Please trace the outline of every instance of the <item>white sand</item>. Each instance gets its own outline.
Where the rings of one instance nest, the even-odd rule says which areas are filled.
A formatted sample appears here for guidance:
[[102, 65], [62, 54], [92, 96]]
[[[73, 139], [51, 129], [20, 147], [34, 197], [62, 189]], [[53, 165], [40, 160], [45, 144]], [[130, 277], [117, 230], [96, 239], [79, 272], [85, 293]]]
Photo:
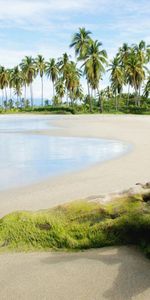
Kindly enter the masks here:
[[43, 182], [26, 187], [0, 192], [0, 216], [15, 210], [35, 210], [44, 209], [64, 202], [95, 195], [119, 191], [129, 188], [138, 182], [145, 182], [150, 180], [150, 116], [129, 116], [87, 115], [79, 116], [60, 116], [60, 119], [52, 122], [58, 127], [56, 129], [44, 131], [40, 133], [45, 134], [64, 136], [71, 136], [94, 137], [117, 139], [133, 144], [133, 150], [129, 153], [115, 160], [109, 161], [102, 164], [97, 164], [82, 171], [70, 173], [69, 174], [52, 179], [50, 178]]

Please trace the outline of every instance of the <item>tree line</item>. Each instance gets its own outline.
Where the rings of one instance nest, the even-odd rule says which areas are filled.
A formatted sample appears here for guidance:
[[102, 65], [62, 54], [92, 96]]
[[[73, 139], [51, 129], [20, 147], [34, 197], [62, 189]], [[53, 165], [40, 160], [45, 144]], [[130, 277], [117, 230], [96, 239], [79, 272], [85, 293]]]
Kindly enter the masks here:
[[[36, 77], [40, 75], [41, 83], [41, 106], [44, 106], [44, 75], [53, 83], [53, 95], [52, 99], [53, 105], [61, 105], [64, 101], [68, 106], [77, 103], [88, 103], [90, 112], [92, 111], [94, 101], [97, 101], [101, 112], [103, 109], [103, 99], [109, 100], [114, 99], [115, 108], [117, 111], [123, 94], [124, 86], [127, 91], [126, 105], [128, 106], [130, 100], [131, 94], [135, 107], [140, 107], [141, 103], [141, 96], [148, 98], [150, 94], [150, 72], [149, 68], [150, 58], [150, 46], [143, 41], [138, 44], [129, 45], [125, 43], [119, 48], [115, 57], [109, 62], [106, 50], [102, 48], [102, 43], [97, 40], [92, 39], [92, 33], [84, 28], [79, 28], [79, 31], [73, 35], [70, 47], [74, 49], [76, 59], [74, 62], [66, 52], [58, 59], [51, 58], [47, 62], [42, 55], [38, 55], [35, 59], [30, 56], [25, 57], [20, 64], [11, 69], [0, 66], [0, 87], [2, 94], [2, 106], [6, 108], [14, 105], [18, 107], [35, 105], [33, 95], [33, 83]], [[105, 72], [109, 72], [110, 78], [110, 85], [101, 91], [100, 83]], [[85, 96], [81, 82], [81, 78], [85, 78], [87, 83], [87, 93]], [[27, 97], [27, 88], [30, 88], [30, 101]], [[16, 100], [15, 103], [14, 96]]]

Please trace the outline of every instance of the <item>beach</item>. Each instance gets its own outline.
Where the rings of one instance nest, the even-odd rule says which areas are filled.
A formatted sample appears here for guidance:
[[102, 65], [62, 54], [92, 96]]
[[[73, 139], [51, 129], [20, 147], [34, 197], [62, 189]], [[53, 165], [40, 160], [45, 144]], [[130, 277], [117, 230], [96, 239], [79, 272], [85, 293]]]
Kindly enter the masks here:
[[[114, 247], [91, 250], [74, 253], [55, 252], [19, 253], [6, 253], [0, 255], [0, 298], [3, 300], [7, 299], [38, 300], [38, 299], [53, 300], [101, 300], [105, 299], [124, 300], [148, 300], [150, 292], [150, 262], [136, 247]], [[139, 182], [143, 183], [150, 180], [150, 162], [149, 158], [150, 148], [150, 141], [149, 137], [150, 129], [150, 117], [144, 116], [113, 116], [85, 115], [83, 116], [60, 116], [60, 118], [51, 122], [56, 127], [39, 132], [34, 132], [34, 134], [41, 134], [57, 136], [74, 136], [104, 138], [119, 140], [131, 145], [130, 151], [124, 155], [114, 160], [107, 161], [102, 164], [96, 164], [81, 171], [69, 173], [52, 179], [50, 178], [42, 182], [21, 188], [0, 192], [0, 212], [1, 216], [13, 211], [20, 210], [40, 210], [55, 206], [65, 202], [83, 198], [97, 198], [101, 195], [115, 192], [125, 190]]]
[[0, 257], [1, 261], [0, 266], [0, 273], [1, 277], [0, 286], [0, 294], [2, 300], [8, 299], [37, 300], [97, 300], [148, 300], [150, 292], [150, 262], [138, 251], [132, 247], [112, 247], [75, 253], [42, 253], [6, 254]]
[[2, 216], [13, 211], [20, 210], [37, 210], [46, 209], [63, 203], [69, 201], [91, 197], [97, 198], [101, 195], [125, 190], [133, 186], [139, 182], [143, 183], [149, 181], [150, 177], [150, 162], [149, 158], [150, 148], [150, 141], [149, 137], [150, 129], [150, 116], [112, 115], [74, 115], [76, 116], [66, 115], [52, 120], [51, 123], [54, 127], [40, 132], [32, 132], [35, 134], [42, 134], [54, 136], [62, 136], [103, 138], [110, 139], [119, 140], [131, 145], [131, 150], [126, 154], [116, 159], [105, 162], [102, 164], [97, 163], [80, 171], [72, 172], [62, 176], [58, 176], [54, 178], [48, 178], [41, 182], [27, 186], [0, 192], [0, 215]]

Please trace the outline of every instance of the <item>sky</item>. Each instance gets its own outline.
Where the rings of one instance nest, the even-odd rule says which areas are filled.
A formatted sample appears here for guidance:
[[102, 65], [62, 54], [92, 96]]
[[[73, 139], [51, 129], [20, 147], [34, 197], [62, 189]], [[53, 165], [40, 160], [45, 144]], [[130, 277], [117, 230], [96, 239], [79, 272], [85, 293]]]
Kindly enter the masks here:
[[[20, 62], [25, 55], [31, 55], [35, 57], [39, 54], [44, 55], [46, 59], [53, 57], [60, 57], [62, 53], [67, 52], [74, 56], [74, 52], [69, 47], [73, 33], [78, 31], [78, 27], [84, 27], [92, 32], [93, 39], [97, 39], [103, 43], [103, 48], [106, 49], [110, 59], [113, 57], [124, 41], [130, 44], [137, 43], [141, 40], [145, 40], [150, 45], [150, 0], [92, 0], [25, 0], [0, 0], [0, 64], [8, 67], [12, 67], [20, 63]], [[45, 79], [45, 98], [50, 97], [52, 90], [51, 84]], [[38, 78], [34, 85], [34, 97], [40, 97], [40, 83]], [[108, 84], [108, 73], [100, 84], [102, 88]]]

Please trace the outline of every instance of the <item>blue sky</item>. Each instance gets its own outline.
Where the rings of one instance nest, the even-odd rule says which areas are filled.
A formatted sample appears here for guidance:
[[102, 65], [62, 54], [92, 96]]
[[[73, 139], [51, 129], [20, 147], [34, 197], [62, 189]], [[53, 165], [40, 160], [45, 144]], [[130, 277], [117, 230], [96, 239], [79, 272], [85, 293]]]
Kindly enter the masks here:
[[[41, 1], [35, 0], [0, 0], [0, 64], [11, 67], [19, 63], [22, 58], [26, 55], [36, 56], [38, 54], [43, 54], [47, 59], [51, 57], [59, 57], [65, 51], [72, 53], [74, 52], [68, 48], [73, 33], [77, 31], [79, 27], [85, 27], [93, 32], [93, 38], [100, 40], [107, 51], [110, 58], [115, 54], [118, 48], [123, 42], [134, 43], [138, 42], [143, 39], [150, 44], [150, 0], [97, 0], [93, 1], [89, 0], [45, 0]], [[40, 96], [40, 88], [38, 78], [35, 84], [35, 96]], [[45, 81], [45, 98], [49, 95], [51, 87]], [[101, 83], [102, 87], [107, 84], [107, 78]]]

